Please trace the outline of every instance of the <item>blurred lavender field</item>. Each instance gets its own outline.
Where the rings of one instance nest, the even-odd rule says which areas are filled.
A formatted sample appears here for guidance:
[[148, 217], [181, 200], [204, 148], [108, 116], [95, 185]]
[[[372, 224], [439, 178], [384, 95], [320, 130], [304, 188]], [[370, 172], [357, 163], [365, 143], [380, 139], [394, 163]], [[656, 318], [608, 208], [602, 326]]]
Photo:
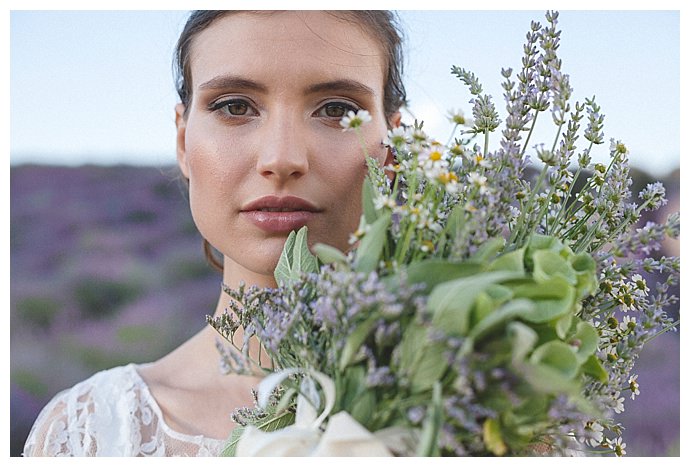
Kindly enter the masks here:
[[[19, 455], [31, 425], [43, 405], [59, 391], [81, 381], [97, 371], [126, 363], [153, 361], [166, 353], [205, 326], [205, 314], [212, 312], [219, 293], [220, 276], [204, 260], [200, 238], [191, 219], [185, 194], [175, 168], [112, 166], [61, 167], [28, 165], [11, 167], [11, 312], [11, 456]], [[661, 336], [649, 344], [637, 367], [642, 392], [635, 401], [628, 402], [621, 420], [626, 427], [627, 454], [652, 456], [679, 455], [679, 332]], [[678, 170], [664, 181], [678, 208]], [[651, 180], [645, 174], [636, 172], [634, 193]], [[668, 250], [679, 247], [674, 242]]]

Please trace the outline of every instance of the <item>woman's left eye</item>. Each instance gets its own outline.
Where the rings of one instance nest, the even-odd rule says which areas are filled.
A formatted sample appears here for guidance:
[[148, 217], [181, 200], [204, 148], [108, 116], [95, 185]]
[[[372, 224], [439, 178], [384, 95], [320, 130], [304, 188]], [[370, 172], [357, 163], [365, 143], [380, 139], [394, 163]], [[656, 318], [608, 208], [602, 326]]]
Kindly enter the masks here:
[[321, 107], [315, 114], [320, 117], [330, 118], [335, 119], [340, 119], [346, 116], [349, 111], [357, 112], [359, 109], [353, 105], [347, 103], [341, 102], [331, 102], [333, 103], [328, 103]]

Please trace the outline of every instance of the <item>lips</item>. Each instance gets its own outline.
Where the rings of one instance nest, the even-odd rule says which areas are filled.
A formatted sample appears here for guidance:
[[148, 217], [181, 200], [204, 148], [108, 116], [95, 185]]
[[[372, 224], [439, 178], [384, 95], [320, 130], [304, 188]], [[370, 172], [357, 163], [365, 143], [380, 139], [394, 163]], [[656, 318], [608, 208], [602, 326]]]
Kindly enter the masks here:
[[317, 215], [321, 210], [309, 202], [301, 198], [292, 196], [278, 197], [280, 196], [265, 196], [250, 202], [241, 208], [240, 214], [254, 225], [268, 233], [287, 233], [293, 230], [297, 230], [305, 225]]

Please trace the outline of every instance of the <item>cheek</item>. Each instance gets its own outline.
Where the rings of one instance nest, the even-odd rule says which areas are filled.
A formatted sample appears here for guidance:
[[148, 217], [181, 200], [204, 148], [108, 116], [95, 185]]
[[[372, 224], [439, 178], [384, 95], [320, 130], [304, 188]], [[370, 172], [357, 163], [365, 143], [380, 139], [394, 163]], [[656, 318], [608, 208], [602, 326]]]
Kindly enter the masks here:
[[[324, 177], [324, 188], [331, 198], [330, 215], [325, 228], [327, 232], [321, 233], [322, 241], [343, 250], [349, 249], [349, 237], [358, 228], [362, 211], [361, 204], [361, 188], [367, 172], [366, 161], [362, 147], [359, 144], [347, 151], [333, 152], [334, 158], [329, 161], [324, 169], [329, 176]], [[386, 151], [381, 145], [379, 140], [375, 138], [370, 138], [367, 142], [367, 153], [382, 164], [385, 159]]]
[[227, 219], [227, 207], [232, 205], [234, 181], [233, 177], [237, 177], [238, 168], [228, 164], [227, 154], [221, 154], [213, 144], [204, 144], [193, 140], [188, 142], [187, 150], [188, 156], [189, 184], [189, 200], [192, 216], [202, 236], [216, 246], [219, 239], [225, 234], [224, 224]]

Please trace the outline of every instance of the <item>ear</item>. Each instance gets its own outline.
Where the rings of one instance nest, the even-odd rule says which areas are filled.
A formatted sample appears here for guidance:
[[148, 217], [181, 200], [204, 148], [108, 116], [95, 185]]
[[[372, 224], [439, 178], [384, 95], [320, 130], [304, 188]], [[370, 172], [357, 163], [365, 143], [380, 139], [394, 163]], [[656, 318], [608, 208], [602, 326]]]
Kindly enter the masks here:
[[185, 140], [186, 136], [186, 119], [184, 115], [185, 111], [185, 106], [179, 102], [175, 107], [175, 120], [177, 136], [176, 137], [176, 152], [178, 165], [183, 175], [187, 179], [189, 179], [189, 174]]
[[397, 111], [393, 114], [392, 114], [388, 121], [389, 127], [390, 128], [395, 128], [400, 126], [401, 122], [401, 111]]
[[389, 147], [388, 149], [387, 147], [386, 157], [384, 161], [383, 166], [386, 167], [390, 165], [394, 165], [396, 162], [392, 149]]
[[[389, 128], [395, 128], [400, 126], [401, 122], [401, 111], [396, 111], [388, 120]], [[393, 165], [397, 162], [391, 148], [388, 148], [385, 160], [383, 166]], [[395, 174], [389, 171], [388, 176], [391, 181], [395, 178]]]

